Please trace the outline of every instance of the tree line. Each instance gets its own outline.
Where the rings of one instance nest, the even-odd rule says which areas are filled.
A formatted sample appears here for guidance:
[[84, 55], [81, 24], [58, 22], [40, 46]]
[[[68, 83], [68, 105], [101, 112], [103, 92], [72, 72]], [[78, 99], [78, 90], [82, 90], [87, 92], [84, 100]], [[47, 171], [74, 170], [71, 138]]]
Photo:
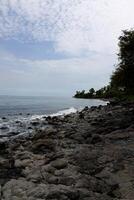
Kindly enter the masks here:
[[130, 30], [124, 30], [119, 38], [119, 42], [118, 44], [119, 48], [118, 59], [118, 65], [117, 65], [115, 70], [111, 76], [109, 85], [106, 86], [100, 89], [95, 91], [95, 90], [96, 89], [92, 88], [87, 92], [84, 91], [86, 90], [80, 91], [76, 91], [76, 93], [74, 96], [74, 97], [79, 98], [112, 98], [116, 97], [119, 98], [123, 98], [127, 96], [133, 96], [134, 94], [134, 30], [132, 29]]

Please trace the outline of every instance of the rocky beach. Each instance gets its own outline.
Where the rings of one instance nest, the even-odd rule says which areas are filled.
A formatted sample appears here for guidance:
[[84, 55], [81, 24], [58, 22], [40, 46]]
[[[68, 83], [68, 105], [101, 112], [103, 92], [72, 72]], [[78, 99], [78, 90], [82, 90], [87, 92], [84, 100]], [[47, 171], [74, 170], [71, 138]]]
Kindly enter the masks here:
[[29, 130], [27, 134], [11, 134], [7, 137], [1, 135], [0, 140], [0, 199], [3, 200], [113, 200], [111, 199], [120, 200], [134, 200], [134, 104], [124, 102], [115, 104], [111, 103], [105, 106], [92, 107], [90, 108], [86, 107], [81, 111], [64, 116], [45, 117], [41, 119], [35, 120], [28, 124], [27, 130]]

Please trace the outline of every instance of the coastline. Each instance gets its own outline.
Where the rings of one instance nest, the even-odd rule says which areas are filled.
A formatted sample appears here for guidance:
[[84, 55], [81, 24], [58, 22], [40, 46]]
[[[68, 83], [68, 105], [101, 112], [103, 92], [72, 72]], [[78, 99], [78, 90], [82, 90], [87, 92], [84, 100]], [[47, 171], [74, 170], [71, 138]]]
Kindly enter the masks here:
[[0, 199], [4, 200], [15, 199], [19, 200], [26, 199], [38, 200], [45, 199], [50, 200], [54, 199], [59, 200], [87, 200], [89, 199], [94, 200], [131, 199], [134, 195], [133, 189], [134, 173], [134, 103], [121, 103], [114, 105], [109, 103], [107, 106], [93, 106], [90, 108], [86, 107], [81, 111], [63, 116], [45, 117], [42, 126], [38, 127], [36, 123], [34, 124], [35, 128], [33, 132], [27, 136], [21, 135], [17, 137], [11, 138], [7, 141], [0, 141]]
[[[47, 111], [49, 109], [46, 109], [46, 112], [44, 112], [40, 113], [36, 110], [35, 114], [31, 108], [31, 112], [17, 112], [18, 111], [20, 111], [19, 107], [18, 106], [18, 110], [16, 109], [16, 115], [13, 110], [12, 108], [9, 114], [7, 111], [8, 111], [8, 108], [6, 108], [6, 112], [1, 116], [0, 117], [0, 140], [5, 139], [3, 140], [7, 140], [11, 137], [18, 137], [18, 135], [23, 134], [28, 135], [34, 131], [36, 129], [45, 128], [45, 123], [47, 126], [47, 121], [44, 119], [49, 116], [49, 117], [64, 116], [73, 113], [77, 113], [75, 112], [80, 111], [87, 105], [89, 105], [91, 108], [90, 104], [95, 106], [100, 105], [105, 105], [108, 103], [101, 100], [95, 100], [87, 101], [84, 100], [80, 101], [74, 101], [73, 104], [77, 104], [76, 105], [72, 105], [72, 103], [71, 103], [70, 107], [63, 106], [65, 107], [60, 109], [60, 108], [55, 111], [53, 108], [53, 106], [51, 103], [49, 106], [51, 112]], [[30, 107], [28, 110], [30, 111]]]

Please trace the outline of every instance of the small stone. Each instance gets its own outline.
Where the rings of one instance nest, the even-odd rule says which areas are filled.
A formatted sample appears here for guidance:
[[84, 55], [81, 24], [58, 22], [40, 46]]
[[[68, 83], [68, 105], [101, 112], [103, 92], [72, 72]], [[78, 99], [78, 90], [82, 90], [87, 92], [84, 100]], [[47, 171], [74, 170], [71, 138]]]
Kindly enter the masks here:
[[1, 130], [5, 130], [10, 129], [6, 126], [1, 126], [0, 128]]
[[54, 176], [51, 176], [47, 181], [48, 183], [53, 184], [58, 184], [58, 178]]
[[67, 162], [64, 160], [57, 160], [52, 162], [51, 161], [51, 165], [55, 168], [58, 169], [62, 169], [67, 167]]
[[14, 122], [16, 123], [17, 124], [21, 123], [22, 122], [18, 120]]
[[44, 170], [49, 173], [53, 174], [55, 172], [55, 168], [50, 165], [46, 165], [45, 167], [44, 165]]
[[8, 119], [6, 117], [2, 117], [3, 121], [4, 120]]
[[38, 121], [34, 121], [30, 123], [34, 126], [38, 126], [40, 123]]

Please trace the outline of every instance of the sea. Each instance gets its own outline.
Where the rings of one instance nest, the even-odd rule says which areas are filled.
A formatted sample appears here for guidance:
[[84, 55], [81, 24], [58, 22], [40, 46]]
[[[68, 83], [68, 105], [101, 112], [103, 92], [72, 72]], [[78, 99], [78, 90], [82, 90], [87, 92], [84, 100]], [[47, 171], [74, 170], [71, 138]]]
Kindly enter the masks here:
[[91, 107], [91, 106], [106, 105], [108, 102], [97, 99], [77, 99], [72, 97], [68, 97], [64, 96], [65, 97], [57, 96], [9, 96], [5, 95], [7, 96], [0, 96], [0, 138], [4, 138], [8, 135], [24, 133], [28, 130], [30, 130], [31, 129], [27, 129], [32, 121], [35, 120], [40, 119], [46, 116], [53, 116], [64, 115], [77, 112], [78, 111], [82, 109], [86, 106]]

